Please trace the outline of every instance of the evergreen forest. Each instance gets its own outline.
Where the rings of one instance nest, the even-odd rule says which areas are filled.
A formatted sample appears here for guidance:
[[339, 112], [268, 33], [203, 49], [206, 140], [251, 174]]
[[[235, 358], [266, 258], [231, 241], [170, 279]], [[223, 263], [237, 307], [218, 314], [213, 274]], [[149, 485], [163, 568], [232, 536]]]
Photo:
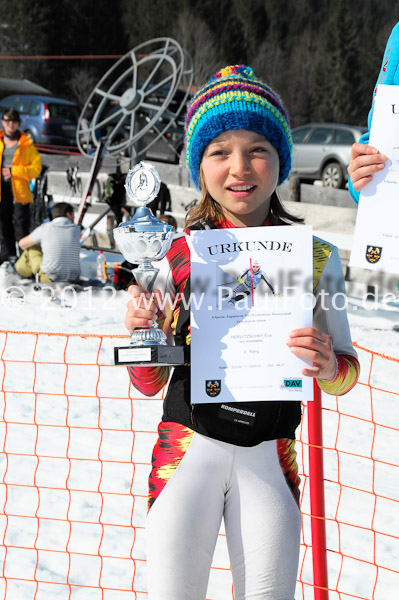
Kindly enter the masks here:
[[[94, 56], [122, 55], [137, 45], [156, 37], [173, 37], [192, 55], [195, 69], [195, 84], [201, 84], [218, 69], [228, 64], [244, 63], [250, 65], [258, 75], [279, 92], [288, 108], [293, 127], [311, 121], [326, 121], [365, 125], [374, 85], [380, 69], [384, 49], [392, 28], [399, 19], [399, 0], [12, 0], [0, 0], [0, 77], [26, 78], [51, 90], [55, 95], [76, 101], [82, 106], [95, 84], [112, 65], [117, 58], [94, 58]], [[58, 56], [82, 57], [65, 60], [51, 58]]]

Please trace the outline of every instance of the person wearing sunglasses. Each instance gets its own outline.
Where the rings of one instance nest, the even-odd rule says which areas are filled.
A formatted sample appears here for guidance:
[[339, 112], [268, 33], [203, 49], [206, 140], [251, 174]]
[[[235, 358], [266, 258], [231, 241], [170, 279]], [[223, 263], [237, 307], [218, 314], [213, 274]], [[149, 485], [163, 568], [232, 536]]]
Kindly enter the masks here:
[[20, 117], [18, 111], [14, 109], [7, 109], [2, 115], [1, 121], [2, 129], [0, 133], [1, 180], [0, 193], [0, 264], [17, 255], [16, 242], [30, 233], [30, 204], [34, 201], [29, 184], [30, 180], [35, 178], [41, 173], [41, 160], [38, 152], [27, 135], [20, 131]]

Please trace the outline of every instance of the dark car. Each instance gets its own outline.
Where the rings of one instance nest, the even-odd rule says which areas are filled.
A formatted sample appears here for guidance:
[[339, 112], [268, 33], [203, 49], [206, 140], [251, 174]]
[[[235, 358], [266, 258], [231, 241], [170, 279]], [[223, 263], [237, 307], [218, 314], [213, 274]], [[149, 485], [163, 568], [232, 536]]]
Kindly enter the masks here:
[[[185, 133], [183, 120], [167, 109], [163, 111], [160, 117], [149, 127], [148, 126], [155, 112], [150, 109], [137, 109], [135, 116], [134, 128], [132, 128], [129, 113], [125, 117], [126, 126], [119, 127], [120, 115], [120, 108], [116, 106], [110, 109], [105, 117], [100, 115], [96, 121], [108, 121], [105, 128], [96, 127], [92, 120], [88, 126], [91, 130], [95, 130], [96, 138], [104, 141], [110, 152], [114, 154], [119, 151], [121, 155], [129, 155], [132, 139], [138, 132], [143, 131], [143, 135], [139, 136], [135, 143], [135, 154], [137, 158], [178, 164], [183, 156], [184, 141]], [[84, 152], [87, 146], [87, 141], [82, 134], [79, 140]], [[117, 114], [114, 120], [109, 120], [113, 113]]]
[[321, 180], [324, 186], [338, 188], [343, 188], [348, 178], [347, 169], [349, 164], [352, 144], [358, 141], [362, 134], [368, 131], [366, 127], [327, 123], [313, 123], [296, 128], [292, 132], [294, 147], [292, 173], [302, 180]]
[[[180, 118], [175, 120], [173, 114], [166, 110], [159, 119], [138, 142], [138, 150], [144, 147], [143, 158], [147, 159], [178, 164], [182, 156], [184, 145], [184, 138], [185, 134], [184, 127], [184, 121]], [[142, 113], [145, 121], [149, 120], [149, 116]], [[159, 132], [163, 132], [161, 136]]]
[[31, 95], [10, 95], [0, 100], [0, 110], [3, 112], [9, 108], [14, 108], [19, 112], [21, 120], [21, 130], [25, 132], [32, 140], [35, 144], [42, 145], [76, 146], [76, 132], [77, 124], [80, 112], [78, 107], [75, 103], [61, 99], [49, 96]]
[[[184, 122], [185, 111], [183, 107], [187, 105], [190, 97], [185, 90], [177, 89], [168, 104], [168, 109], [162, 112], [161, 116], [145, 134], [138, 144], [138, 149], [144, 148], [143, 157], [151, 160], [155, 160], [177, 164], [184, 158], [183, 154], [185, 137]], [[164, 103], [169, 91], [169, 86], [163, 86], [155, 91], [148, 99], [149, 104], [154, 103], [155, 107]], [[142, 108], [140, 112], [143, 124], [148, 123], [153, 116], [152, 110]]]

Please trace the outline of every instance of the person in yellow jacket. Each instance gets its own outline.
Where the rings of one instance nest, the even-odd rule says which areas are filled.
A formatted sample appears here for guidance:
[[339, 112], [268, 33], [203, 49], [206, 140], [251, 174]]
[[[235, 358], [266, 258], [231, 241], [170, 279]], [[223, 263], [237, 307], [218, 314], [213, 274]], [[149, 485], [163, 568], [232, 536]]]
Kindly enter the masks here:
[[1, 181], [0, 192], [0, 264], [16, 255], [16, 242], [30, 233], [30, 204], [34, 201], [29, 184], [30, 180], [38, 176], [41, 171], [41, 161], [40, 156], [29, 137], [19, 130], [20, 118], [18, 111], [14, 109], [8, 109], [2, 114], [1, 123], [3, 129], [0, 134]]

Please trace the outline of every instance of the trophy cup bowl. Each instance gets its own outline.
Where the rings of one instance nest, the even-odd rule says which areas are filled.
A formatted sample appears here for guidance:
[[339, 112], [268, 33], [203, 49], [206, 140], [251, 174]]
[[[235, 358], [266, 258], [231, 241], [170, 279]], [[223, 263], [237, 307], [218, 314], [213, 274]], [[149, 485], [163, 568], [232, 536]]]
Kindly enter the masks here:
[[[151, 262], [163, 259], [170, 248], [174, 232], [174, 228], [166, 223], [159, 221], [146, 206], [158, 194], [160, 186], [160, 177], [154, 166], [142, 161], [128, 172], [125, 185], [126, 191], [130, 198], [139, 205], [132, 219], [114, 229], [114, 239], [121, 253], [128, 262], [140, 265], [132, 272], [138, 284], [152, 293], [159, 270]], [[137, 329], [131, 335], [129, 346], [114, 348], [115, 364], [120, 365], [175, 365], [184, 364], [184, 348], [180, 346], [169, 346], [166, 342], [166, 336], [155, 321], [151, 327]]]

